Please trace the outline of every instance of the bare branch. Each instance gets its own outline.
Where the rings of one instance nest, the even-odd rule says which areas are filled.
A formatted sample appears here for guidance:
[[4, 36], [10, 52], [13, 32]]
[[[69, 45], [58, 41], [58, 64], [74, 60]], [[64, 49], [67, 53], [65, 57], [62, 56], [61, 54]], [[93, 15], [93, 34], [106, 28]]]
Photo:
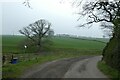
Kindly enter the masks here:
[[42, 19], [37, 21], [36, 22], [31, 24], [28, 26], [23, 28], [23, 30], [19, 30], [20, 33], [24, 35], [28, 38], [32, 40], [33, 42], [34, 40], [34, 44], [35, 43], [39, 46], [41, 47], [41, 42], [43, 37], [46, 36], [50, 29], [51, 25], [52, 24], [47, 21]]

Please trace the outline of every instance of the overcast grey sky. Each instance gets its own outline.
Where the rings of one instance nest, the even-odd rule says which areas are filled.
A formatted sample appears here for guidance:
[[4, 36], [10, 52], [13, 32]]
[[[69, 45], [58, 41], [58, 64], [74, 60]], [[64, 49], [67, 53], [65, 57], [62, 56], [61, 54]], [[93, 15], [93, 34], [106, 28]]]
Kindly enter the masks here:
[[17, 31], [28, 25], [31, 23], [33, 23], [38, 20], [40, 19], [44, 19], [48, 20], [52, 24], [51, 28], [54, 29], [56, 35], [57, 34], [68, 34], [81, 36], [94, 37], [101, 37], [103, 36], [103, 32], [97, 24], [92, 27], [88, 29], [87, 27], [85, 28], [81, 28], [75, 27], [82, 23], [86, 21], [83, 19], [81, 21], [77, 21], [77, 19], [80, 17], [76, 14], [74, 13], [78, 10], [76, 8], [71, 6], [71, 4], [67, 2], [61, 3], [60, 4], [60, 0], [30, 0], [30, 2], [32, 9], [29, 8], [23, 5], [22, 2], [25, 0], [18, 0], [18, 2], [12, 1], [14, 2], [7, 2], [7, 1], [1, 4], [0, 5], [0, 17], [3, 17], [0, 19], [0, 23], [2, 20], [2, 34], [21, 34]]

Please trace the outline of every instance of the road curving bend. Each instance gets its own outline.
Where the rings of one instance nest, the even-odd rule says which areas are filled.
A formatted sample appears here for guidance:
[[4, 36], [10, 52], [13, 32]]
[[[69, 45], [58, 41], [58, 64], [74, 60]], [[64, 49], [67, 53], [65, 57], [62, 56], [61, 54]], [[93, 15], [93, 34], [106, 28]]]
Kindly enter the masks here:
[[79, 58], [71, 58], [67, 59], [57, 60], [50, 62], [45, 63], [41, 65], [39, 65], [31, 69], [26, 70], [24, 74], [20, 77], [25, 78], [107, 78], [107, 76], [106, 76], [102, 73], [100, 71], [97, 67], [97, 63], [100, 59], [101, 61], [101, 56], [83, 56]]

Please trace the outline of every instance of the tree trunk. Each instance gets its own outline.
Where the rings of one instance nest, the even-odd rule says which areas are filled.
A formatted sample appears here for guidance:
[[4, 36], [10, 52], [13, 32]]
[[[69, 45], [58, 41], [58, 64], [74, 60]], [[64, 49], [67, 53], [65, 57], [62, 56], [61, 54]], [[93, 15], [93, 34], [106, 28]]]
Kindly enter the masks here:
[[38, 44], [37, 43], [38, 47], [39, 52], [40, 51], [42, 46], [41, 42], [42, 38], [43, 37], [39, 37]]

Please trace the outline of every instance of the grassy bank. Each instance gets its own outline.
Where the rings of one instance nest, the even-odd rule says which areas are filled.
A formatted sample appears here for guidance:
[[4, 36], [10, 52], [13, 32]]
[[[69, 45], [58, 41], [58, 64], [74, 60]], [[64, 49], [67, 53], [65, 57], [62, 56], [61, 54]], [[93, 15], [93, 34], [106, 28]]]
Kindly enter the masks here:
[[[120, 79], [118, 79], [118, 76], [119, 76], [119, 78], [120, 78], [120, 75], [118, 75], [118, 71], [116, 69], [114, 69], [109, 66], [107, 64], [106, 65], [104, 61], [100, 61], [98, 62], [98, 67], [104, 74], [107, 75], [108, 77], [111, 78], [112, 80], [120, 80]], [[120, 71], [119, 74], [120, 74]]]

